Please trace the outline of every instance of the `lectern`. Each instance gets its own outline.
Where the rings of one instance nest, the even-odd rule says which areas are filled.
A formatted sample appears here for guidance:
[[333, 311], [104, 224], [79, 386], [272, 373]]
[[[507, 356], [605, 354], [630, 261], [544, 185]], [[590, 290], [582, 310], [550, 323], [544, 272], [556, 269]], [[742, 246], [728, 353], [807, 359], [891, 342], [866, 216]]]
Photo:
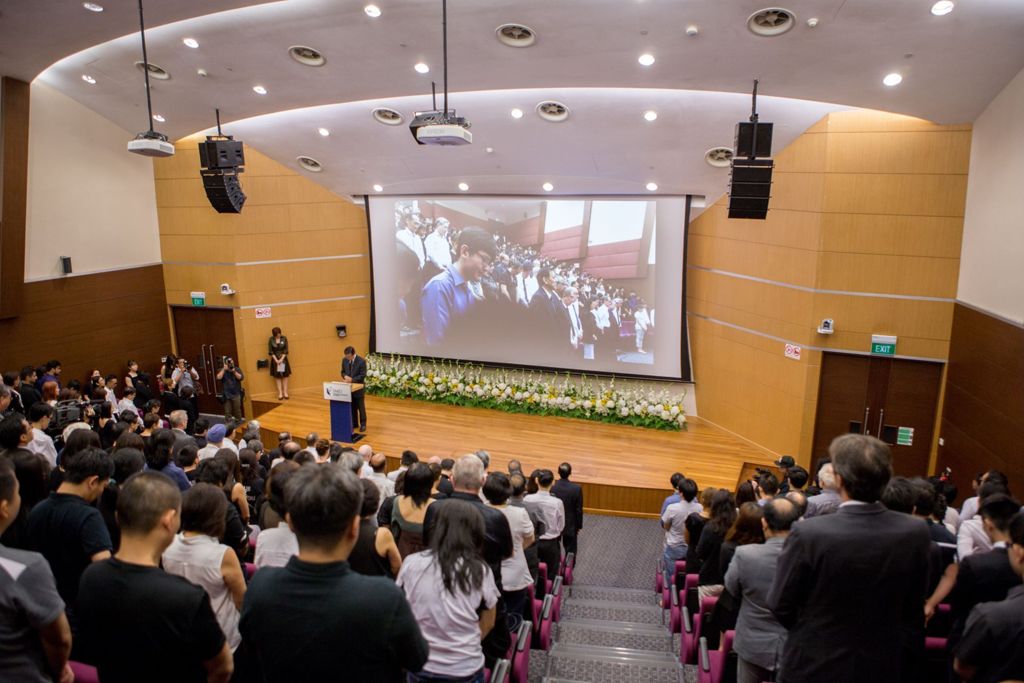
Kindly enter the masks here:
[[363, 384], [336, 382], [323, 382], [323, 399], [329, 401], [330, 407], [331, 429], [331, 439], [338, 442], [353, 443], [363, 436], [354, 434], [353, 429], [351, 401], [353, 392], [364, 388]]

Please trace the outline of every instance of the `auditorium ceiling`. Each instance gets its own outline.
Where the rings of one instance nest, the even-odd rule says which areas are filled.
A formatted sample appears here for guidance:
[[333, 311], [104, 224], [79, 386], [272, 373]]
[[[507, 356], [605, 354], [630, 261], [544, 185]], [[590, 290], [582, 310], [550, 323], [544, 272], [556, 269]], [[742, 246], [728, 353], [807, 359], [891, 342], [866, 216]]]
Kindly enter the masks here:
[[[291, 0], [276, 2], [233, 0], [149, 0], [146, 9], [149, 61], [165, 69], [171, 78], [153, 81], [154, 111], [165, 119], [154, 127], [174, 139], [208, 129], [219, 106], [226, 131], [297, 170], [300, 154], [319, 160], [323, 171], [309, 176], [340, 194], [373, 193], [376, 184], [387, 193], [456, 192], [461, 181], [473, 192], [541, 193], [541, 183], [552, 183], [554, 193], [644, 193], [651, 182], [660, 194], [689, 192], [715, 198], [726, 188], [728, 169], [709, 166], [703, 159], [708, 149], [731, 145], [733, 124], [748, 117], [751, 79], [761, 78], [760, 114], [776, 124], [775, 150], [780, 149], [828, 111], [856, 107], [903, 113], [943, 123], [971, 122], [1024, 64], [1024, 5], [1018, 0], [958, 0], [949, 14], [933, 15], [934, 0], [786, 0], [778, 5], [792, 11], [791, 29], [772, 38], [753, 34], [747, 19], [769, 3], [731, 0], [448, 0], [450, 105], [473, 123], [474, 145], [457, 149], [417, 147], [406, 125], [414, 112], [429, 109], [431, 80], [442, 82], [440, 0], [374, 0], [380, 16], [365, 12], [367, 1]], [[0, 74], [43, 81], [134, 133], [146, 126], [135, 0], [10, 0], [0, 4]], [[495, 29], [509, 22], [530, 28], [536, 39], [528, 48], [503, 45]], [[564, 104], [570, 113], [563, 123], [542, 120], [535, 107], [548, 99]], [[310, 46], [324, 55], [324, 66], [306, 66], [288, 56], [291, 46]], [[373, 119], [373, 109], [391, 108], [403, 116], [402, 124], [390, 127]], [[903, 81], [892, 88], [882, 83], [887, 74], [899, 74]], [[426, 75], [413, 69], [420, 62], [431, 69]], [[651, 55], [654, 64], [640, 64], [641, 55]], [[779, 17], [762, 15], [763, 27]]]

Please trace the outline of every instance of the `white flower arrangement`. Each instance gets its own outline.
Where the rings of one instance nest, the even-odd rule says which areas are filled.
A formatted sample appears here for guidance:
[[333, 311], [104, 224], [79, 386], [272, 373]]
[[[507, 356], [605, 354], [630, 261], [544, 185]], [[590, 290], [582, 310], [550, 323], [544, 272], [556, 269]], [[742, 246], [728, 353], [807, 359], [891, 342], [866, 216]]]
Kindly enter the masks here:
[[569, 373], [556, 374], [525, 370], [486, 369], [482, 366], [450, 361], [432, 361], [394, 356], [373, 355], [368, 358], [368, 370], [365, 382], [367, 390], [376, 395], [439, 402], [448, 404], [490, 408], [511, 412], [545, 415], [555, 415], [667, 430], [681, 430], [687, 425], [682, 402], [686, 392], [673, 395], [667, 391], [617, 390], [614, 377], [599, 383], [574, 383]]

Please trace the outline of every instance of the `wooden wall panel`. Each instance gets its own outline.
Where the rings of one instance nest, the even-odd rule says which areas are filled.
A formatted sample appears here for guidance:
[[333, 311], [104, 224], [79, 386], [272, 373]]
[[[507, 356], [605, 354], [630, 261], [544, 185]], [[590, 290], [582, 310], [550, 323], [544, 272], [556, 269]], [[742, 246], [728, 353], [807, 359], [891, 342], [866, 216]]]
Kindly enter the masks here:
[[27, 364], [37, 365], [56, 358], [63, 363], [62, 381], [74, 379], [81, 381], [94, 369], [123, 376], [127, 359], [137, 359], [145, 370], [155, 373], [159, 370], [159, 358], [171, 349], [163, 279], [159, 265], [35, 282], [25, 284], [22, 314], [16, 318], [0, 321], [0, 368], [16, 370]]
[[1019, 496], [1024, 490], [1024, 452], [1021, 448], [1021, 435], [1024, 422], [1024, 391], [1021, 386], [1024, 375], [1024, 328], [958, 303], [954, 310], [946, 391], [940, 434], [944, 444], [938, 448], [937, 468], [953, 467], [955, 480], [962, 493], [970, 490], [969, 481], [975, 473], [991, 468], [999, 469], [1009, 474], [1012, 490]]
[[30, 87], [28, 83], [4, 76], [0, 81], [0, 176], [0, 318], [14, 316], [21, 312], [24, 291], [27, 200], [29, 123], [30, 107]]

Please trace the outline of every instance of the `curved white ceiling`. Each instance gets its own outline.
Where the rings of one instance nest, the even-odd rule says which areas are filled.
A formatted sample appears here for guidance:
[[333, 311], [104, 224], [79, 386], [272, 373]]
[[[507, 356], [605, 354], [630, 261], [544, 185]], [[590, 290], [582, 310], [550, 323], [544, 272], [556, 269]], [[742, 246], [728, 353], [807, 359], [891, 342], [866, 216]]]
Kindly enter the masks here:
[[[754, 36], [745, 28], [748, 15], [770, 3], [746, 0], [449, 0], [450, 74], [454, 106], [473, 122], [477, 142], [467, 150], [424, 150], [415, 145], [406, 127], [387, 130], [358, 114], [372, 104], [390, 104], [404, 111], [428, 108], [430, 79], [440, 80], [440, 3], [436, 0], [376, 0], [384, 15], [370, 19], [359, 0], [293, 0], [265, 3], [230, 0], [150, 1], [147, 12], [149, 57], [173, 75], [153, 86], [154, 109], [167, 119], [156, 127], [174, 139], [209, 126], [218, 105], [226, 122], [253, 119], [230, 127], [240, 137], [284, 162], [311, 151], [292, 121], [308, 122], [326, 112], [339, 117], [319, 159], [330, 169], [345, 167], [340, 174], [316, 178], [340, 192], [366, 192], [366, 182], [401, 185], [401, 191], [439, 191], [451, 179], [471, 173], [499, 184], [535, 183], [541, 171], [581, 181], [573, 191], [601, 191], [624, 182], [642, 185], [656, 171], [660, 188], [696, 191], [715, 182], [724, 189], [724, 173], [705, 167], [695, 153], [729, 141], [734, 123], [747, 117], [748, 105], [723, 93], [747, 93], [753, 77], [761, 78], [763, 94], [795, 99], [773, 116], [779, 135], [776, 150], [830, 108], [821, 102], [905, 113], [941, 122], [970, 122], [1024, 64], [1024, 5], [1018, 0], [959, 0], [953, 13], [939, 18], [929, 12], [933, 0], [783, 0], [799, 21], [792, 31], [774, 39]], [[0, 17], [0, 72], [28, 78], [58, 58], [39, 78], [129, 130], [147, 127], [141, 74], [132, 64], [140, 58], [133, 0], [98, 0], [107, 11], [87, 13], [76, 0], [6, 4]], [[504, 114], [511, 101], [528, 89], [566, 100], [573, 114], [566, 124], [546, 124], [532, 115], [533, 100], [522, 103], [528, 116], [515, 123]], [[508, 48], [497, 41], [493, 29], [506, 22], [525, 23], [539, 34], [534, 47]], [[324, 52], [328, 64], [319, 68], [303, 67], [286, 56], [289, 45], [307, 44]], [[676, 117], [664, 110], [653, 128], [640, 117], [647, 101], [689, 114]], [[881, 77], [895, 70], [905, 77], [900, 87], [885, 88]], [[640, 67], [636, 58], [645, 51], [656, 55], [654, 66]], [[411, 66], [422, 59], [433, 68], [429, 75], [416, 74]], [[184, 36], [199, 40], [198, 50], [183, 46]], [[516, 163], [496, 161], [516, 149]], [[290, 110], [331, 105], [304, 115]], [[696, 38], [685, 35], [689, 24], [700, 27]], [[264, 97], [252, 92], [257, 83], [269, 89]], [[487, 144], [499, 151], [482, 162]], [[83, 72], [97, 79], [94, 86], [82, 81]]]

